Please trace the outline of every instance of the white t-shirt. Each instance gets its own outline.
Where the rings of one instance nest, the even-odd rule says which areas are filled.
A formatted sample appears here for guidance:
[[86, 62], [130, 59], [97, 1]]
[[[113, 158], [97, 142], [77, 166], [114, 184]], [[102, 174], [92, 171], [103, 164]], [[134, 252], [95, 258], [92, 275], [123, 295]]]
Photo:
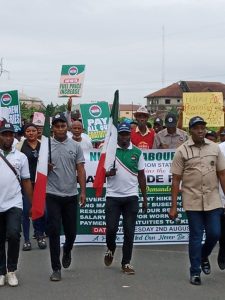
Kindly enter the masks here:
[[[106, 196], [113, 197], [122, 197], [135, 196], [133, 195], [139, 196], [138, 187], [138, 180], [137, 176], [129, 171], [126, 167], [122, 165], [116, 160], [115, 166], [116, 170], [117, 168], [116, 175], [111, 177], [107, 177], [107, 181]], [[144, 158], [142, 153], [141, 155], [138, 162], [138, 170], [143, 170], [145, 167], [145, 163]], [[128, 148], [128, 149], [132, 149], [132, 145], [131, 142]]]
[[89, 140], [82, 137], [82, 139], [80, 143], [82, 150], [85, 152], [90, 150], [93, 149], [93, 145], [92, 144]]
[[[81, 147], [84, 152], [89, 150], [93, 149], [93, 146], [90, 138], [87, 134], [83, 133], [81, 133], [81, 137], [82, 139], [80, 143]], [[67, 133], [67, 137], [70, 138], [74, 137], [73, 136], [73, 135], [69, 130]]]
[[[10, 168], [4, 161], [1, 157], [0, 160], [0, 212], [4, 212], [13, 207], [23, 208], [22, 196], [21, 191], [21, 187], [18, 180], [13, 172]], [[6, 157], [9, 162], [10, 162], [17, 172], [21, 179], [26, 179], [30, 178], [29, 168], [28, 161], [26, 155], [17, 150], [13, 147], [11, 152]], [[2, 150], [0, 150], [3, 155], [4, 155]]]
[[16, 145], [19, 141], [15, 138], [14, 139], [12, 147], [13, 145], [13, 147], [16, 146]]

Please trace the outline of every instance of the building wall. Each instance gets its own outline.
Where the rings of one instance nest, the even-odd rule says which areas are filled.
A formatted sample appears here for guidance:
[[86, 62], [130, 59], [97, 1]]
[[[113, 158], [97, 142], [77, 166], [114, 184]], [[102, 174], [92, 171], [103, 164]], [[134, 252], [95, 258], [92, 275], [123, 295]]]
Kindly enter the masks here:
[[132, 111], [120, 111], [119, 114], [120, 117], [123, 118], [121, 117], [132, 119], [133, 118], [132, 113]]
[[166, 110], [170, 109], [175, 106], [181, 106], [182, 104], [182, 99], [177, 98], [163, 97], [161, 98], [147, 98], [147, 109], [151, 112], [157, 112], [157, 110], [162, 109], [162, 108]]
[[42, 101], [40, 101], [34, 100], [36, 101], [28, 100], [24, 100], [20, 99], [20, 102], [25, 104], [25, 106], [26, 104], [28, 108], [32, 108], [31, 107], [39, 109], [41, 108], [42, 109], [46, 108], [45, 107]]

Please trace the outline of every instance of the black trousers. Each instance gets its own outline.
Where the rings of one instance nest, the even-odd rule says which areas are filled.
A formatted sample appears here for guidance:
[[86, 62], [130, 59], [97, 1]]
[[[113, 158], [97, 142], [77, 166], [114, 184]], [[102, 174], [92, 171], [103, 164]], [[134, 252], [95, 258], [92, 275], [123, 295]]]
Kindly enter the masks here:
[[128, 197], [106, 197], [106, 205], [105, 209], [106, 223], [106, 243], [109, 250], [115, 251], [116, 245], [116, 236], [118, 229], [120, 217], [121, 214], [123, 217], [123, 227], [124, 239], [122, 251], [123, 255], [121, 263], [122, 265], [129, 264], [132, 256], [133, 244], [137, 214], [139, 209], [138, 200], [138, 196], [130, 196]]
[[222, 251], [224, 255], [225, 258], [225, 213], [223, 213], [221, 217], [221, 234], [219, 242], [220, 248]]
[[52, 269], [55, 271], [57, 270], [61, 270], [60, 253], [60, 243], [61, 223], [63, 226], [64, 233], [65, 237], [64, 251], [67, 252], [71, 251], [76, 237], [77, 210], [77, 196], [67, 197], [63, 197], [50, 194], [46, 194], [47, 218], [47, 224], [48, 228], [49, 242], [51, 262]]
[[[0, 212], [0, 275], [4, 275], [8, 272], [14, 272], [17, 268], [18, 260], [19, 256], [20, 242], [21, 224], [22, 220], [22, 209], [14, 207], [4, 212]], [[6, 256], [6, 240], [8, 242], [7, 259]]]

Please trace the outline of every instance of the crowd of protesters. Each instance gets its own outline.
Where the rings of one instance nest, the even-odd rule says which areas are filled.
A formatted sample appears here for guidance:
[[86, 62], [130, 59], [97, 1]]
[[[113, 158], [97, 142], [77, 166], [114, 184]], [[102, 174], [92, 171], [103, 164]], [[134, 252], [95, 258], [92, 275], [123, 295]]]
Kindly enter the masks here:
[[[206, 128], [206, 123], [201, 117], [196, 116], [189, 121], [189, 132], [182, 128], [182, 108], [178, 114], [170, 112], [165, 115], [165, 119], [155, 117], [152, 125], [149, 121], [150, 114], [145, 106], [141, 106], [134, 114], [135, 120], [128, 122], [123, 122], [118, 125], [118, 147], [116, 157], [119, 163], [106, 173], [107, 180], [106, 207], [106, 227], [107, 249], [104, 260], [106, 266], [111, 266], [116, 246], [115, 241], [120, 214], [123, 215], [124, 240], [122, 266], [122, 271], [127, 274], [135, 274], [134, 268], [130, 265], [133, 243], [135, 225], [138, 209], [137, 201], [138, 197], [137, 190], [139, 184], [144, 200], [144, 212], [147, 208], [146, 187], [142, 150], [155, 149], [176, 149], [175, 157], [172, 166], [173, 179], [172, 186], [172, 206], [169, 212], [169, 217], [174, 220], [177, 216], [176, 203], [181, 181], [184, 200], [183, 204], [187, 214], [190, 231], [189, 251], [190, 263], [190, 284], [201, 285], [200, 274], [202, 270], [208, 276], [211, 271], [209, 255], [219, 239], [219, 245], [218, 264], [221, 270], [225, 270], [225, 218], [223, 212], [225, 162], [225, 128], [220, 128], [217, 132]], [[52, 137], [51, 142], [52, 160], [49, 166], [46, 205], [46, 214], [33, 222], [34, 233], [39, 249], [47, 248], [46, 235], [49, 236], [49, 243], [52, 271], [50, 281], [61, 281], [61, 264], [65, 269], [71, 265], [71, 252], [76, 235], [76, 219], [78, 203], [83, 207], [86, 201], [85, 184], [84, 152], [96, 148], [101, 148], [102, 143], [93, 143], [85, 132], [80, 118], [71, 119], [71, 103], [69, 99], [67, 113], [57, 113], [52, 120]], [[18, 286], [18, 280], [16, 274], [19, 252], [21, 216], [23, 230], [24, 242], [21, 250], [28, 251], [32, 249], [32, 244], [30, 238], [30, 209], [38, 158], [41, 142], [41, 136], [44, 124], [36, 124], [30, 120], [24, 124], [21, 132], [15, 133], [13, 125], [1, 118], [0, 131], [1, 173], [6, 172], [0, 179], [2, 191], [0, 198], [0, 287], [7, 281], [10, 286]], [[62, 264], [60, 260], [60, 241], [61, 219], [63, 225], [66, 239], [63, 249]], [[121, 169], [121, 161], [129, 169], [129, 181]], [[77, 176], [81, 189], [79, 199], [75, 182]], [[135, 189], [129, 188], [132, 193], [128, 193], [127, 184], [131, 182]], [[202, 247], [204, 229], [206, 233], [206, 241]], [[134, 166], [133, 155], [139, 156]], [[199, 179], [193, 184], [192, 175]], [[133, 222], [128, 223], [131, 213]], [[8, 252], [4, 245], [8, 242]], [[221, 184], [219, 197], [219, 179]], [[7, 159], [11, 166], [7, 167]]]

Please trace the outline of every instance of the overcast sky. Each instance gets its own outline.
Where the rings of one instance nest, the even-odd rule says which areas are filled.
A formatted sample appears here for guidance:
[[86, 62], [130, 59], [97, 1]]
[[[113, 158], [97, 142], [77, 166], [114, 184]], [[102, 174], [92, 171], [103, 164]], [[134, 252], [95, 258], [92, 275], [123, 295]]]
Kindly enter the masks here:
[[[46, 103], [52, 102], [61, 104], [66, 102], [66, 98], [57, 98], [61, 68], [62, 64], [86, 64], [86, 73], [82, 98], [76, 98], [73, 102], [84, 103], [95, 101], [107, 101], [112, 102], [114, 91], [119, 88], [120, 94], [120, 103], [146, 104], [145, 96], [163, 87], [162, 78], [165, 78], [164, 86], [180, 80], [193, 80], [225, 82], [225, 22], [224, 18], [225, 6], [225, 0], [85, 0], [19, 0], [0, 0], [1, 8], [0, 47], [0, 55], [3, 59], [3, 67], [10, 72], [9, 78], [6, 72], [2, 73], [0, 80], [0, 91], [12, 90], [17, 89], [30, 96], [40, 97]], [[163, 54], [162, 39], [163, 25], [165, 36], [165, 64], [164, 73], [162, 68]]]

